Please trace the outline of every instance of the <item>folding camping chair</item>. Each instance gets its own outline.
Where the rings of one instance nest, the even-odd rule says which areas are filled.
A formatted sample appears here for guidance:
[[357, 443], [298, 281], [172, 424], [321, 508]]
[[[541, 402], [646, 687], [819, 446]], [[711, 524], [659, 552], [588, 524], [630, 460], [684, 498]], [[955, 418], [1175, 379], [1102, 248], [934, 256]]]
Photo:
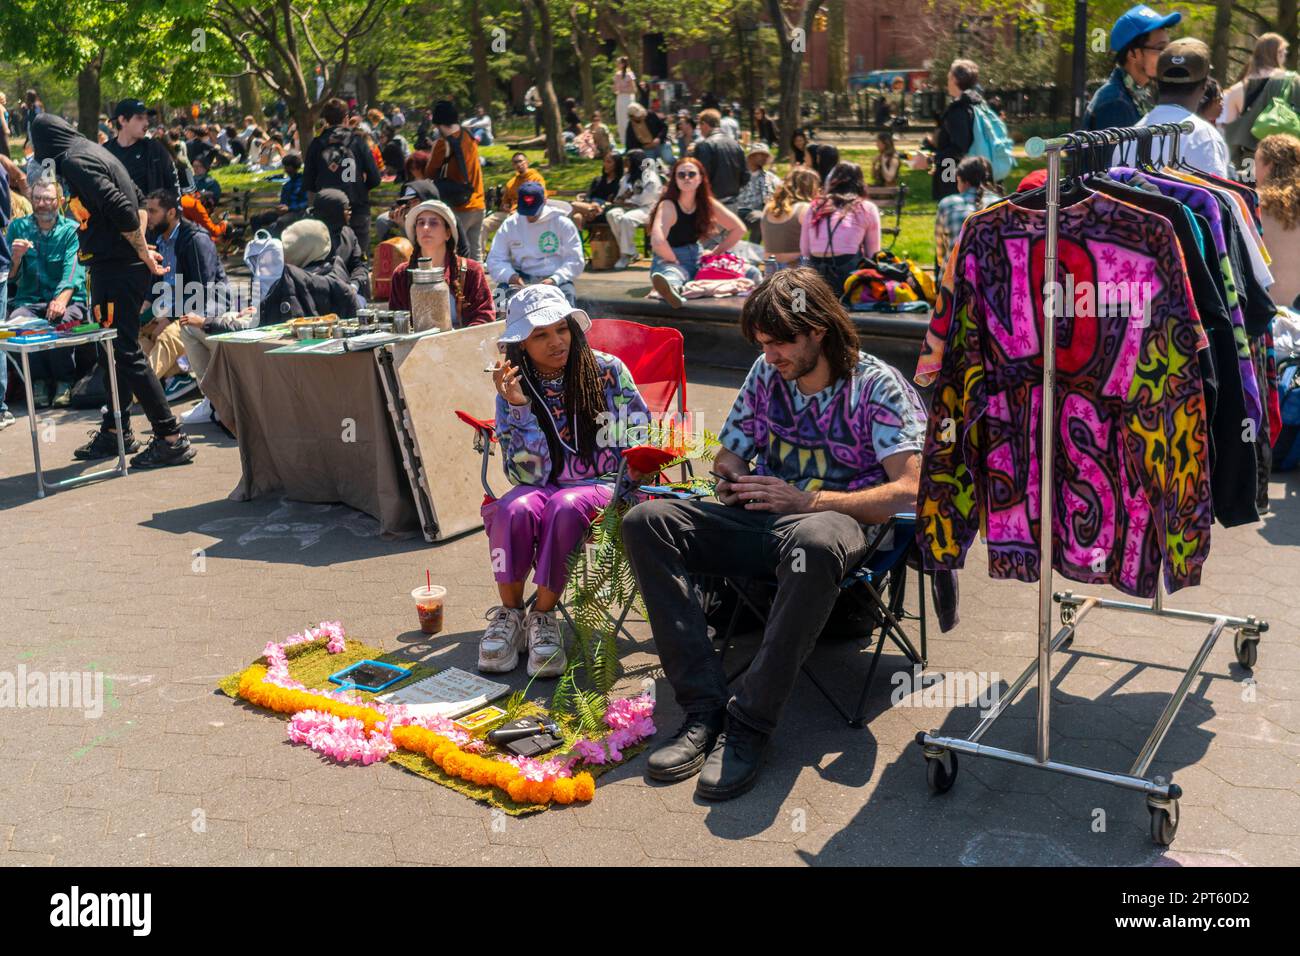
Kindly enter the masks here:
[[[800, 669], [848, 724], [855, 729], [864, 728], [868, 695], [886, 640], [891, 641], [913, 665], [927, 666], [925, 575], [923, 569], [918, 572], [919, 613], [915, 616], [904, 612], [903, 604], [909, 559], [917, 555], [915, 541], [915, 514], [897, 514], [888, 520], [867, 553], [839, 584], [840, 591], [854, 599], [870, 619], [865, 637], [868, 641], [879, 631], [869, 668], [851, 713], [816, 675], [806, 660]], [[747, 608], [765, 625], [768, 612], [758, 605], [736, 579], [727, 576], [726, 581], [739, 598], [722, 639], [719, 657], [723, 662], [742, 608]], [[919, 620], [920, 649], [919, 653], [900, 625], [903, 620]], [[748, 664], [726, 677], [731, 682], [748, 668]], [[888, 549], [882, 548], [890, 532], [893, 541]]]
[[[594, 319], [586, 337], [591, 347], [619, 358], [627, 367], [653, 418], [664, 415], [675, 409], [679, 415], [686, 417], [686, 382], [684, 356], [684, 338], [679, 330], [666, 327], [653, 327], [618, 319]], [[457, 417], [474, 429], [474, 450], [481, 455], [481, 482], [485, 493], [484, 504], [497, 499], [488, 478], [488, 459], [497, 440], [494, 419], [478, 419], [461, 410], [456, 410]], [[636, 642], [624, 625], [631, 608], [629, 603], [615, 621], [615, 633], [622, 633], [631, 641]], [[570, 628], [577, 629], [564, 604], [560, 602], [557, 607]], [[625, 463], [620, 462], [616, 485], [623, 475]]]

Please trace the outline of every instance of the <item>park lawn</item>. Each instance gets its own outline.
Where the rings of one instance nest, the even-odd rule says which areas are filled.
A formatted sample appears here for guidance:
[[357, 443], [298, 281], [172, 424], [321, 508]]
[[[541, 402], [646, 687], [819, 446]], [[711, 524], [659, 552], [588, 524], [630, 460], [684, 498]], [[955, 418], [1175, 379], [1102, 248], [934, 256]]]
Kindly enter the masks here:
[[[932, 199], [929, 174], [904, 167], [903, 175], [909, 191], [900, 221], [900, 234], [892, 249], [897, 255], [912, 259], [922, 266], [934, 264], [934, 221], [937, 203]], [[585, 192], [600, 171], [601, 161], [568, 156], [564, 166], [552, 167], [547, 164], [544, 149], [526, 149], [531, 165], [545, 177], [548, 190], [554, 192]], [[280, 183], [266, 181], [273, 173], [252, 173], [242, 164], [216, 168], [212, 173], [225, 190], [252, 189], [257, 192], [278, 193]], [[493, 146], [480, 148], [480, 154], [487, 162], [483, 170], [485, 184], [489, 187], [505, 183], [513, 173], [510, 158], [514, 151], [499, 139]], [[388, 208], [398, 190], [396, 184], [385, 183], [373, 192], [371, 207], [375, 216]], [[1012, 191], [1022, 178], [1032, 170], [1045, 166], [1045, 161], [1020, 158], [1006, 182], [1007, 191]], [[876, 152], [873, 148], [841, 150], [841, 159], [858, 163], [868, 172]], [[891, 227], [894, 223], [892, 209], [881, 209], [882, 226]], [[783, 163], [773, 168], [782, 177], [790, 167]]]

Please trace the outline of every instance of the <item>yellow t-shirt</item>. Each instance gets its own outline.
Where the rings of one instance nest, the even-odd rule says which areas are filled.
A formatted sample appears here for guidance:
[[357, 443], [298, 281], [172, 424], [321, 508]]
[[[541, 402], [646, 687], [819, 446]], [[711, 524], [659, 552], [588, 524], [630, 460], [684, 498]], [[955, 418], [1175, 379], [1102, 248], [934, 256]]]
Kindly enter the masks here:
[[526, 182], [531, 181], [540, 182], [545, 189], [545, 179], [536, 169], [529, 168], [522, 177], [517, 174], [513, 175], [506, 183], [503, 198], [504, 207], [506, 212], [512, 212], [516, 209], [518, 198], [518, 189]]

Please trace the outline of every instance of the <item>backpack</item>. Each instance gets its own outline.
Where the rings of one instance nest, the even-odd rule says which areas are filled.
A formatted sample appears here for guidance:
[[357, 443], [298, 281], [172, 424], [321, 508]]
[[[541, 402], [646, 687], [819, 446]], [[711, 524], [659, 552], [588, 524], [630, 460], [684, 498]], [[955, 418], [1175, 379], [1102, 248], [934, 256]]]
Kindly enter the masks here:
[[1004, 121], [985, 103], [979, 102], [974, 104], [973, 140], [969, 155], [980, 156], [988, 160], [993, 170], [993, 180], [998, 183], [1004, 180], [1016, 163], [1013, 153], [1013, 144]]
[[1273, 447], [1272, 471], [1279, 473], [1295, 470], [1300, 464], [1300, 381], [1296, 381], [1300, 374], [1300, 360], [1292, 359], [1279, 363], [1278, 388], [1282, 426]]
[[[322, 173], [318, 178], [318, 182], [327, 181], [329, 185], [318, 185], [318, 189], [332, 187], [341, 189], [351, 198], [362, 173], [352, 147], [354, 133], [342, 127], [335, 127], [329, 134], [319, 156], [324, 168]], [[344, 179], [345, 172], [349, 167], [350, 162], [352, 169], [351, 183]]]
[[1292, 104], [1292, 93], [1295, 74], [1287, 73], [1281, 90], [1264, 108], [1258, 115], [1250, 129], [1251, 134], [1257, 142], [1271, 135], [1286, 134], [1300, 137], [1300, 118]]
[[851, 307], [870, 303], [888, 307], [894, 307], [913, 302], [925, 302], [933, 305], [936, 299], [935, 283], [930, 273], [911, 260], [904, 260], [883, 249], [870, 260], [864, 262], [844, 282], [845, 295]]

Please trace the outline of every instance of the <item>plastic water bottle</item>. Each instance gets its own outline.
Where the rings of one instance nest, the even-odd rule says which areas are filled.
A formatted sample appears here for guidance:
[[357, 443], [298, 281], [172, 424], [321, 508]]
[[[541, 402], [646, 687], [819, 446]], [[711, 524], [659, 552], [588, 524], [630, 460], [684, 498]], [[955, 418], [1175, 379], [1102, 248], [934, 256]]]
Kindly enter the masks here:
[[774, 255], [768, 255], [764, 261], [764, 278], [773, 276], [778, 270], [778, 263]]

